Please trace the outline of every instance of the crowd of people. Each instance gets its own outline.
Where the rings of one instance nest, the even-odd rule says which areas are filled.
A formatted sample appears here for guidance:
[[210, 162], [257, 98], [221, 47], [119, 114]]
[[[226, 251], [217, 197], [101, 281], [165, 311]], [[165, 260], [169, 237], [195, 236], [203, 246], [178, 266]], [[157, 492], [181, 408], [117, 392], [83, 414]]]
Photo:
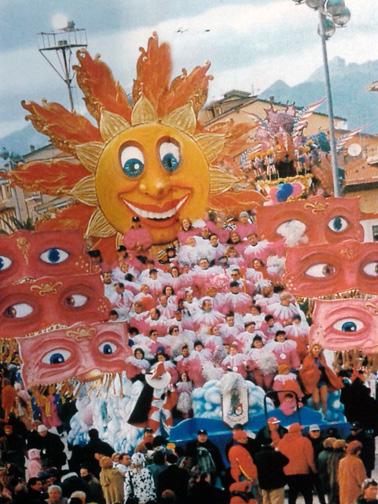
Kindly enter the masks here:
[[[11, 366], [4, 366], [2, 373], [2, 417], [0, 447], [0, 504], [74, 503], [121, 504], [175, 503], [180, 504], [218, 502], [279, 504], [284, 502], [286, 484], [290, 504], [294, 504], [300, 493], [309, 504], [315, 489], [321, 504], [377, 503], [377, 483], [369, 478], [374, 468], [377, 406], [364, 384], [367, 375], [363, 369], [335, 372], [319, 344], [308, 345], [309, 321], [306, 312], [280, 282], [284, 267], [284, 240], [273, 243], [260, 239], [251, 213], [242, 212], [237, 219], [224, 219], [210, 211], [208, 220], [193, 222], [183, 218], [176, 242], [156, 254], [149, 233], [135, 216], [122, 245], [118, 246], [116, 260], [111, 264], [104, 262], [100, 249], [89, 252], [93, 261], [100, 265], [105, 294], [113, 306], [107, 319], [127, 326], [131, 354], [125, 362], [125, 372], [131, 383], [144, 383], [161, 371], [169, 375], [167, 389], [173, 399], [169, 406], [171, 415], [163, 420], [168, 427], [175, 421], [193, 417], [192, 394], [210, 380], [234, 372], [270, 393], [274, 392], [276, 405], [287, 417], [305, 405], [321, 411], [324, 422], [328, 419], [328, 391], [340, 390], [352, 428], [351, 435], [344, 440], [338, 432], [321, 432], [319, 425], [312, 425], [306, 435], [300, 423], [294, 422], [286, 430], [274, 416], [268, 419], [266, 426], [253, 437], [238, 424], [233, 429], [225, 450], [210, 440], [206, 430], [199, 430], [196, 439], [182, 446], [170, 442], [159, 430], [160, 422], [148, 422], [141, 441], [132, 453], [116, 453], [112, 446], [101, 440], [95, 428], [90, 430], [87, 445], [67, 447], [60, 436], [69, 426], [69, 418], [63, 418], [56, 393], [48, 388], [32, 401], [19, 382], [19, 373]], [[365, 399], [356, 407], [357, 387], [364, 388]], [[371, 413], [361, 417], [364, 408]]]

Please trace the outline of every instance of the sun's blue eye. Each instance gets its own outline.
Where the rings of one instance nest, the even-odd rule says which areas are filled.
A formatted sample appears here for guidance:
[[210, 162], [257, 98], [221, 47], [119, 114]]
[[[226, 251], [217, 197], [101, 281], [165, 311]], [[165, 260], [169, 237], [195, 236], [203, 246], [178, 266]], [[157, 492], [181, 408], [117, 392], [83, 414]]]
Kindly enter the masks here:
[[360, 330], [364, 327], [364, 324], [359, 319], [355, 319], [349, 318], [351, 319], [342, 319], [336, 322], [333, 326], [336, 329], [342, 332], [347, 333], [352, 333], [356, 332]]
[[133, 145], [124, 147], [121, 151], [120, 156], [122, 169], [127, 176], [131, 178], [135, 178], [140, 176], [144, 170], [144, 156], [142, 151], [137, 147]]
[[116, 350], [117, 348], [115, 344], [110, 342], [103, 342], [99, 347], [99, 349], [102, 354], [109, 355], [113, 354]]
[[46, 250], [40, 255], [41, 260], [49, 264], [59, 264], [63, 262], [69, 257], [69, 252], [68, 254], [65, 250], [53, 247]]
[[5, 270], [9, 268], [10, 267], [12, 263], [11, 259], [6, 256], [0, 256], [0, 272]]
[[169, 172], [173, 172], [177, 170], [179, 166], [181, 158], [180, 155], [180, 150], [179, 146], [175, 143], [171, 141], [162, 142], [159, 148], [159, 154], [161, 162], [164, 168]]
[[71, 354], [68, 350], [58, 348], [48, 353], [43, 357], [42, 362], [46, 364], [56, 365], [57, 364], [61, 364], [65, 362], [70, 358]]

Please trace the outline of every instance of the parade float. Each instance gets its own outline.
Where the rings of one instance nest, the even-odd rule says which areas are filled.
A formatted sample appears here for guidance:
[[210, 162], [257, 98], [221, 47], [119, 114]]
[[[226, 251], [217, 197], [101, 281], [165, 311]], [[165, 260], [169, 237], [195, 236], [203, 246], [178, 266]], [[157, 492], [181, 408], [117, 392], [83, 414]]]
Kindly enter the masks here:
[[[337, 391], [329, 394], [329, 417], [306, 406], [291, 415], [283, 416], [260, 386], [246, 380], [232, 368], [225, 376], [205, 374], [205, 382], [193, 392], [193, 417], [174, 425], [171, 412], [178, 399], [168, 370], [157, 364], [143, 381], [126, 372], [132, 351], [128, 343], [127, 323], [109, 321], [110, 306], [100, 274], [102, 266], [118, 265], [116, 250], [121, 243], [128, 247], [136, 220], [150, 235], [154, 257], [175, 242], [182, 219], [201, 220], [207, 210], [216, 210], [231, 218], [246, 210], [255, 213], [258, 232], [278, 254], [281, 267], [286, 269], [282, 286], [300, 301], [309, 300], [308, 318], [312, 315], [311, 342], [335, 350], [365, 350], [374, 354], [377, 347], [362, 320], [376, 320], [378, 245], [364, 242], [358, 200], [331, 197], [332, 183], [326, 135], [308, 138], [304, 134], [307, 119], [321, 102], [300, 111], [290, 106], [283, 113], [270, 108], [265, 119], [251, 118], [247, 123], [222, 122], [208, 127], [200, 123], [197, 115], [206, 102], [209, 82], [209, 63], [171, 79], [172, 63], [168, 44], [160, 44], [155, 33], [138, 58], [136, 76], [130, 97], [98, 56], [94, 58], [85, 50], [79, 50], [76, 78], [92, 121], [53, 102], [23, 102], [28, 118], [68, 158], [24, 163], [7, 175], [11, 183], [29, 191], [71, 198], [72, 204], [49, 219], [36, 222], [36, 230], [0, 237], [0, 306], [1, 338], [7, 362], [20, 363], [23, 382], [47, 416], [52, 400], [75, 400], [78, 412], [71, 418], [70, 442], [85, 442], [88, 430], [93, 426], [120, 452], [131, 450], [146, 425], [180, 442], [190, 439], [198, 428], [207, 428], [212, 436], [223, 439], [235, 423], [244, 423], [251, 431], [261, 428], [269, 414], [278, 416], [288, 425], [301, 415], [302, 424], [344, 424]], [[223, 290], [222, 272], [209, 282], [216, 292]], [[353, 293], [353, 313], [358, 321], [350, 319], [346, 292]], [[103, 262], [97, 263], [88, 253], [100, 250]], [[321, 187], [325, 195], [310, 197], [313, 187]], [[278, 313], [286, 312], [283, 303]], [[133, 260], [141, 249], [137, 247]]]

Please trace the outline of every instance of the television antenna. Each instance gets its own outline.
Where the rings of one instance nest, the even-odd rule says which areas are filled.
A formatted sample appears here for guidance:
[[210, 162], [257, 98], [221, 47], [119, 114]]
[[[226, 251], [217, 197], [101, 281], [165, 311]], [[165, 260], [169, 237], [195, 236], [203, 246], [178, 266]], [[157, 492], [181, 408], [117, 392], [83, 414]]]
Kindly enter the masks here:
[[[41, 38], [41, 45], [38, 50], [44, 58], [53, 69], [65, 83], [67, 87], [71, 111], [74, 111], [74, 104], [72, 90], [72, 82], [74, 78], [74, 74], [72, 68], [72, 57], [74, 48], [88, 47], [86, 31], [87, 30], [76, 28], [74, 21], [67, 21], [66, 27], [47, 32], [42, 32], [39, 34]], [[55, 52], [55, 58], [53, 55]]]

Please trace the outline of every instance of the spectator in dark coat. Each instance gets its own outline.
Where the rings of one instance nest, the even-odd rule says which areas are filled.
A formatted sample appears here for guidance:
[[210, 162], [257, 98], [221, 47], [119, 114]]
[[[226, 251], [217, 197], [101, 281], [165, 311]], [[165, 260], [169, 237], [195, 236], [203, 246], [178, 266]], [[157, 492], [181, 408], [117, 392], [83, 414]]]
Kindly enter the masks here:
[[187, 471], [178, 467], [177, 465], [178, 459], [176, 455], [172, 453], [167, 453], [166, 460], [167, 467], [157, 475], [157, 496], [160, 497], [164, 491], [168, 489], [173, 491], [175, 494], [177, 504], [183, 504], [187, 496], [188, 489], [189, 475]]
[[221, 504], [226, 504], [229, 502], [226, 494], [224, 491], [214, 487], [211, 483], [211, 476], [207, 473], [202, 473], [197, 482], [193, 485], [188, 494], [187, 501], [186, 499], [185, 504], [208, 504], [212, 503]]
[[376, 436], [378, 433], [378, 401], [371, 396], [369, 388], [364, 383], [366, 380], [368, 375], [364, 370], [359, 370], [352, 375], [352, 381], [351, 383], [344, 381], [344, 387], [341, 391], [340, 400], [344, 405], [344, 413], [349, 423], [358, 422], [364, 429], [373, 429]]
[[[220, 452], [216, 445], [208, 439], [208, 434], [206, 430], [202, 429], [198, 431], [196, 440], [188, 443], [186, 448], [186, 452], [187, 456], [191, 457], [193, 461], [194, 465], [199, 465], [201, 472], [211, 472], [213, 480], [215, 473], [219, 474], [223, 476], [225, 468], [223, 460]], [[205, 448], [210, 454], [212, 458], [215, 465], [214, 471], [209, 470], [204, 471], [201, 467], [201, 448]]]
[[25, 442], [23, 438], [14, 432], [12, 424], [5, 424], [4, 427], [4, 436], [0, 438], [0, 447], [2, 463], [5, 464], [14, 464], [20, 473], [24, 475], [25, 457]]
[[360, 457], [365, 467], [366, 473], [369, 478], [375, 466], [375, 435], [373, 429], [364, 429], [359, 422], [353, 422], [351, 428], [351, 434], [346, 438], [347, 444], [354, 440], [361, 442], [362, 445], [362, 449]]
[[271, 440], [274, 447], [278, 447], [277, 446], [280, 440], [288, 432], [286, 428], [280, 425], [280, 421], [275, 417], [270, 417], [267, 421], [266, 426], [259, 430], [256, 436], [256, 442], [260, 450], [262, 446], [267, 441]]
[[27, 501], [25, 501], [29, 504], [46, 504], [46, 500], [45, 499], [46, 495], [44, 495], [43, 490], [43, 485], [41, 480], [37, 478], [30, 478], [27, 485], [28, 487]]
[[84, 461], [90, 472], [98, 478], [99, 477], [100, 469], [98, 461], [95, 457], [95, 453], [110, 457], [114, 453], [114, 449], [107, 443], [103, 441], [99, 438], [99, 434], [97, 429], [91, 429], [88, 431], [89, 441], [83, 448], [83, 455]]
[[283, 504], [285, 495], [284, 489], [286, 482], [286, 477], [284, 473], [283, 468], [289, 463], [289, 459], [285, 455], [274, 449], [271, 440], [265, 439], [261, 448], [255, 455], [254, 460], [257, 467], [259, 485], [262, 491], [264, 501], [270, 502], [274, 502], [277, 504]]
[[[314, 452], [314, 456], [315, 464], [318, 471], [318, 457], [319, 453], [323, 450], [323, 440], [320, 428], [318, 424], [313, 424], [309, 426], [308, 438], [312, 444]], [[320, 504], [326, 504], [325, 496], [324, 493], [320, 478], [318, 473], [312, 475], [314, 489], [316, 490]]]
[[47, 427], [42, 424], [37, 427], [37, 432], [28, 439], [28, 449], [35, 448], [40, 450], [41, 461], [44, 468], [55, 467], [60, 470], [66, 461], [66, 456], [64, 450], [64, 445], [59, 436], [48, 431]]
[[317, 465], [319, 478], [321, 486], [323, 493], [327, 495], [330, 493], [330, 485], [329, 462], [330, 458], [333, 452], [333, 444], [337, 439], [333, 437], [327, 437], [323, 442], [323, 450], [319, 454], [316, 461]]

